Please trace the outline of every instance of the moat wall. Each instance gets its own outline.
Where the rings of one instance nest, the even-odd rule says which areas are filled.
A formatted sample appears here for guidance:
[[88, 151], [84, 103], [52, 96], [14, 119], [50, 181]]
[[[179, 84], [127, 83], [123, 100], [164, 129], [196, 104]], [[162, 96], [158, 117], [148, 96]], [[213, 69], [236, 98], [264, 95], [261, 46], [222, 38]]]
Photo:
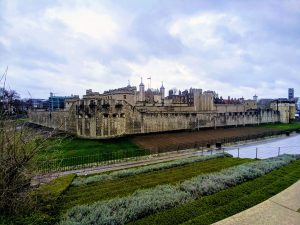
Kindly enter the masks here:
[[82, 112], [74, 106], [70, 107], [68, 111], [57, 111], [53, 112], [43, 111], [31, 111], [29, 116], [32, 122], [37, 124], [62, 130], [84, 138], [110, 138], [133, 134], [159, 132], [181, 130], [195, 130], [207, 127], [241, 126], [265, 123], [272, 123], [281, 121], [279, 112], [272, 110], [249, 110], [245, 112], [219, 112], [213, 111], [195, 112], [184, 112], [180, 111], [170, 112], [147, 111], [140, 110], [128, 104], [123, 104], [121, 108], [111, 106], [109, 109], [82, 110]]

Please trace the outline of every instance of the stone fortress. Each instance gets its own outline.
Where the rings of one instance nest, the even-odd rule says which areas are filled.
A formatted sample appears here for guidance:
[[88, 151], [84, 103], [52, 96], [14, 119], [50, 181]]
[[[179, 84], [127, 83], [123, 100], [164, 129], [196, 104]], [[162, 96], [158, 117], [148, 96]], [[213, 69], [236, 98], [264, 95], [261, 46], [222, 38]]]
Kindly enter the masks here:
[[165, 89], [163, 85], [158, 89], [153, 89], [149, 88], [145, 91], [145, 86], [141, 80], [138, 91], [135, 86], [131, 86], [105, 91], [101, 94], [88, 89], [82, 99], [78, 97], [66, 100], [64, 109], [55, 111], [49, 110], [33, 110], [29, 112], [29, 117], [32, 123], [65, 131], [80, 137], [98, 139], [118, 137], [126, 135], [181, 130], [198, 130], [202, 128], [213, 127], [240, 126], [279, 122], [287, 123], [294, 118], [295, 112], [295, 104], [288, 101], [273, 101], [268, 108], [259, 108], [257, 105], [257, 99], [249, 100], [241, 99], [223, 99], [217, 95], [214, 91], [202, 91], [202, 89], [197, 89], [191, 88], [177, 94], [175, 90], [170, 90], [168, 96], [165, 96]]

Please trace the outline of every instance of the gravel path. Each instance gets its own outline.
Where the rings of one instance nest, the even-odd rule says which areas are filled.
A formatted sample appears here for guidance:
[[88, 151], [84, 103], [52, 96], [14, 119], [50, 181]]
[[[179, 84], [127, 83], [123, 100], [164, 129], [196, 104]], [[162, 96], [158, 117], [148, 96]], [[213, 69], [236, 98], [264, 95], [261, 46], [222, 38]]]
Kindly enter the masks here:
[[85, 175], [98, 173], [110, 171], [119, 170], [133, 167], [142, 166], [173, 160], [185, 158], [190, 157], [195, 155], [197, 153], [193, 150], [184, 150], [184, 151], [164, 153], [159, 155], [154, 155], [148, 156], [143, 159], [138, 160], [128, 161], [120, 163], [95, 167], [81, 169], [61, 172], [58, 172], [50, 173], [42, 175], [38, 175], [33, 178], [31, 182], [31, 186], [37, 186], [40, 184], [47, 183], [56, 178], [62, 176], [70, 174]]

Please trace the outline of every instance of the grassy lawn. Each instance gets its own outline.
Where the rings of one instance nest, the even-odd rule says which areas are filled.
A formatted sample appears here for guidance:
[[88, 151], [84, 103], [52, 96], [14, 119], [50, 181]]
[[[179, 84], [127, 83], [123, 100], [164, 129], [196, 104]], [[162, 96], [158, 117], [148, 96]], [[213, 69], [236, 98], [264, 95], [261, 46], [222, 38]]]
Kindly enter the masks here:
[[275, 123], [273, 124], [264, 124], [259, 126], [259, 127], [268, 128], [276, 129], [281, 130], [289, 130], [300, 129], [300, 123], [291, 123], [287, 124], [279, 123]]
[[164, 225], [171, 224], [169, 225], [182, 224], [211, 224], [228, 217], [253, 206], [273, 196], [291, 185], [300, 179], [300, 160], [297, 161], [263, 176], [228, 189], [209, 196], [204, 197], [173, 209], [166, 210], [156, 214], [147, 217], [129, 224], [143, 224], [147, 225], [156, 224]]
[[201, 174], [219, 171], [222, 169], [248, 162], [251, 161], [248, 159], [226, 158], [213, 159], [202, 162], [198, 162], [186, 165], [154, 172], [151, 172], [113, 180], [109, 181], [95, 183], [83, 186], [75, 187], [70, 187], [66, 193], [63, 196], [61, 201], [64, 209], [65, 210], [74, 206], [111, 198], [128, 195], [139, 189], [151, 188], [157, 185], [166, 184], [172, 184], [177, 183]]
[[49, 148], [41, 151], [37, 157], [37, 161], [46, 161], [45, 163], [41, 163], [39, 167], [45, 169], [46, 173], [48, 171], [55, 170], [55, 168], [60, 167], [73, 166], [96, 162], [119, 159], [144, 155], [148, 154], [146, 150], [141, 149], [136, 145], [128, 138], [113, 139], [107, 140], [95, 140], [75, 138], [56, 138], [49, 141]]
[[59, 140], [55, 140], [50, 141], [55, 147], [41, 153], [42, 156], [50, 158], [63, 158], [83, 156], [90, 155], [94, 155], [109, 152], [116, 152], [128, 150], [139, 150], [141, 149], [127, 138], [114, 139], [106, 140], [93, 140], [89, 139], [71, 138], [66, 138]]

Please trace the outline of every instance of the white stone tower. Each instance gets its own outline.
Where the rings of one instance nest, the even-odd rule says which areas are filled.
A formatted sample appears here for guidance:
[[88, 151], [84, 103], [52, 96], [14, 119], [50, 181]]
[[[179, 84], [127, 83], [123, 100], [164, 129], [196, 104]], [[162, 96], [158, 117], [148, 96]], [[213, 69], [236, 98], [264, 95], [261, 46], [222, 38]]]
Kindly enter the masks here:
[[256, 94], [253, 96], [253, 100], [257, 102], [258, 98], [258, 96]]
[[145, 87], [143, 83], [142, 76], [141, 79], [141, 84], [139, 86], [139, 100], [141, 101], [145, 101]]

